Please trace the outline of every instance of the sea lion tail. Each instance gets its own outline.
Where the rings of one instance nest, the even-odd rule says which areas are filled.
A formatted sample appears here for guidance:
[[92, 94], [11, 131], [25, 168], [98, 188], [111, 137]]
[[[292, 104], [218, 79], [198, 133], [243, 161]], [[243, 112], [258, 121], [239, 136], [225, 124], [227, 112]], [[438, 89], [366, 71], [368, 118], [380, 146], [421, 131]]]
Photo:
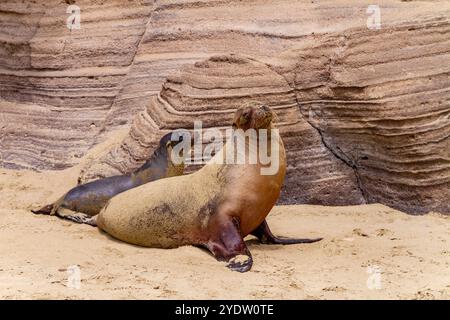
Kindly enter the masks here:
[[48, 205], [47, 205], [38, 210], [30, 210], [35, 214], [41, 214], [50, 215], [55, 205], [56, 204], [50, 204]]

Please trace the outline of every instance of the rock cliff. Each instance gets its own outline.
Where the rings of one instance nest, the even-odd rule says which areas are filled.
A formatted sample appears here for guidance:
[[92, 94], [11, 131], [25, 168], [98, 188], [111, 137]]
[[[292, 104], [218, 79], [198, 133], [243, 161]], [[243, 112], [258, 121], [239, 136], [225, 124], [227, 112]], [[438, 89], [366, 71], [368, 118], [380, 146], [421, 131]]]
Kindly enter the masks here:
[[[433, 210], [449, 213], [450, 183], [450, 4], [446, 1], [383, 1], [381, 8], [381, 29], [370, 29], [366, 27], [368, 1], [319, 1], [128, 1], [47, 1], [43, 4], [13, 0], [4, 0], [0, 5], [0, 165], [7, 168], [60, 169], [74, 165], [94, 145], [106, 139], [108, 132], [130, 126], [130, 132], [123, 142], [99, 158], [88, 162], [80, 174], [80, 181], [129, 171], [140, 165], [152, 151], [160, 134], [174, 128], [193, 126], [193, 120], [203, 120], [204, 126], [224, 128], [236, 107], [250, 99], [263, 101], [275, 109], [288, 152], [288, 173], [281, 201], [285, 203], [307, 203], [336, 205], [380, 202], [411, 213], [421, 213]], [[67, 29], [67, 6], [73, 3], [81, 8], [81, 29]]]

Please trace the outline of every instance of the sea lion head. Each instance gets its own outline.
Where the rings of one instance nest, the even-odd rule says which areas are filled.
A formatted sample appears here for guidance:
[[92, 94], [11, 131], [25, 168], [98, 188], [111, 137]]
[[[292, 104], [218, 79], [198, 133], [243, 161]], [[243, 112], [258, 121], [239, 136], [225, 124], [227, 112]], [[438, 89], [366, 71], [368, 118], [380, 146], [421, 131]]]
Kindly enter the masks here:
[[179, 143], [181, 143], [183, 140], [183, 136], [181, 135], [176, 139], [173, 138], [173, 132], [169, 132], [161, 138], [159, 142], [159, 146], [160, 148], [164, 148], [167, 150], [168, 148], [172, 148]]
[[237, 129], [241, 129], [245, 131], [249, 129], [267, 129], [271, 128], [274, 117], [274, 113], [267, 105], [259, 103], [253, 103], [248, 105], [240, 107], [236, 112], [234, 117], [233, 124], [233, 128]]
[[171, 157], [172, 151], [175, 146], [184, 141], [184, 137], [182, 135], [178, 136], [177, 141], [173, 137], [173, 132], [169, 132], [169, 133], [163, 136], [160, 140], [159, 144], [159, 148], [165, 155], [167, 160], [168, 176], [175, 176], [183, 174], [184, 168], [184, 162], [180, 163], [174, 163]]
[[182, 175], [184, 170], [184, 152], [181, 156], [181, 161], [173, 161], [171, 156], [173, 148], [184, 141], [184, 136], [173, 136], [173, 132], [170, 132], [161, 138], [157, 147], [150, 158], [138, 169], [133, 173], [137, 176], [143, 179], [144, 183], [155, 180], [155, 177], [159, 177], [157, 179], [174, 176]]

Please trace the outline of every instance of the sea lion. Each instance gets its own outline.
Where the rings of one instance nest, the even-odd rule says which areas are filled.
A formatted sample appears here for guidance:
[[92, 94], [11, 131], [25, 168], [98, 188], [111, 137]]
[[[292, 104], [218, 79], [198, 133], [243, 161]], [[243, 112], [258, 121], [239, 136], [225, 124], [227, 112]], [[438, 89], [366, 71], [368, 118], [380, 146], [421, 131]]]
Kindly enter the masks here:
[[[232, 136], [221, 150], [202, 168], [197, 172], [187, 175], [158, 180], [127, 191], [112, 198], [96, 217], [89, 221], [112, 236], [123, 241], [142, 246], [164, 248], [171, 248], [187, 245], [201, 246], [211, 251], [217, 260], [228, 262], [227, 266], [234, 271], [244, 272], [249, 270], [253, 263], [251, 254], [242, 238], [252, 233], [264, 243], [290, 244], [297, 243], [311, 243], [322, 239], [288, 239], [275, 237], [270, 231], [265, 219], [278, 199], [285, 175], [286, 163], [284, 146], [277, 130], [273, 129], [272, 120], [274, 115], [268, 106], [252, 105], [237, 110], [234, 120]], [[246, 151], [251, 149], [251, 143], [260, 142], [264, 133], [265, 128], [269, 153], [273, 153], [279, 164], [279, 168], [272, 174], [261, 174], [263, 168], [268, 168], [259, 160], [255, 163], [229, 164], [229, 153], [233, 158], [243, 150], [233, 147], [233, 139], [243, 139]], [[251, 131], [257, 134], [247, 134]]]
[[172, 132], [162, 137], [157, 148], [147, 162], [131, 174], [113, 176], [79, 185], [73, 188], [54, 203], [46, 206], [38, 210], [31, 210], [36, 214], [44, 214], [55, 215], [79, 223], [87, 223], [91, 217], [97, 215], [100, 211], [112, 197], [123, 192], [154, 180], [175, 176], [182, 175], [184, 170], [184, 163], [174, 164], [170, 157], [172, 148], [184, 140], [182, 135], [178, 141], [172, 141]]

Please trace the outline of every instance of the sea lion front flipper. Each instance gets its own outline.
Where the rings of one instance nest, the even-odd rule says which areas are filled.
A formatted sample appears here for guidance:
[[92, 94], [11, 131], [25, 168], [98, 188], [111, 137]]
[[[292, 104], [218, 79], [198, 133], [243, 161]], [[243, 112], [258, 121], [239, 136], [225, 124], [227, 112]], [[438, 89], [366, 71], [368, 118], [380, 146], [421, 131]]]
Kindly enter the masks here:
[[240, 233], [239, 222], [236, 218], [221, 224], [220, 230], [218, 230], [217, 238], [210, 239], [206, 246], [219, 261], [228, 261], [227, 267], [234, 271], [245, 272], [251, 269], [253, 262], [251, 254], [244, 241]]
[[311, 243], [319, 241], [324, 238], [302, 239], [279, 237], [273, 235], [265, 219], [251, 234], [255, 236], [264, 244], [282, 244], [286, 245], [290, 244]]
[[80, 212], [77, 212], [66, 208], [60, 207], [56, 212], [56, 216], [68, 220], [81, 224], [88, 224], [94, 226], [96, 226], [96, 216], [93, 217], [84, 213]]

